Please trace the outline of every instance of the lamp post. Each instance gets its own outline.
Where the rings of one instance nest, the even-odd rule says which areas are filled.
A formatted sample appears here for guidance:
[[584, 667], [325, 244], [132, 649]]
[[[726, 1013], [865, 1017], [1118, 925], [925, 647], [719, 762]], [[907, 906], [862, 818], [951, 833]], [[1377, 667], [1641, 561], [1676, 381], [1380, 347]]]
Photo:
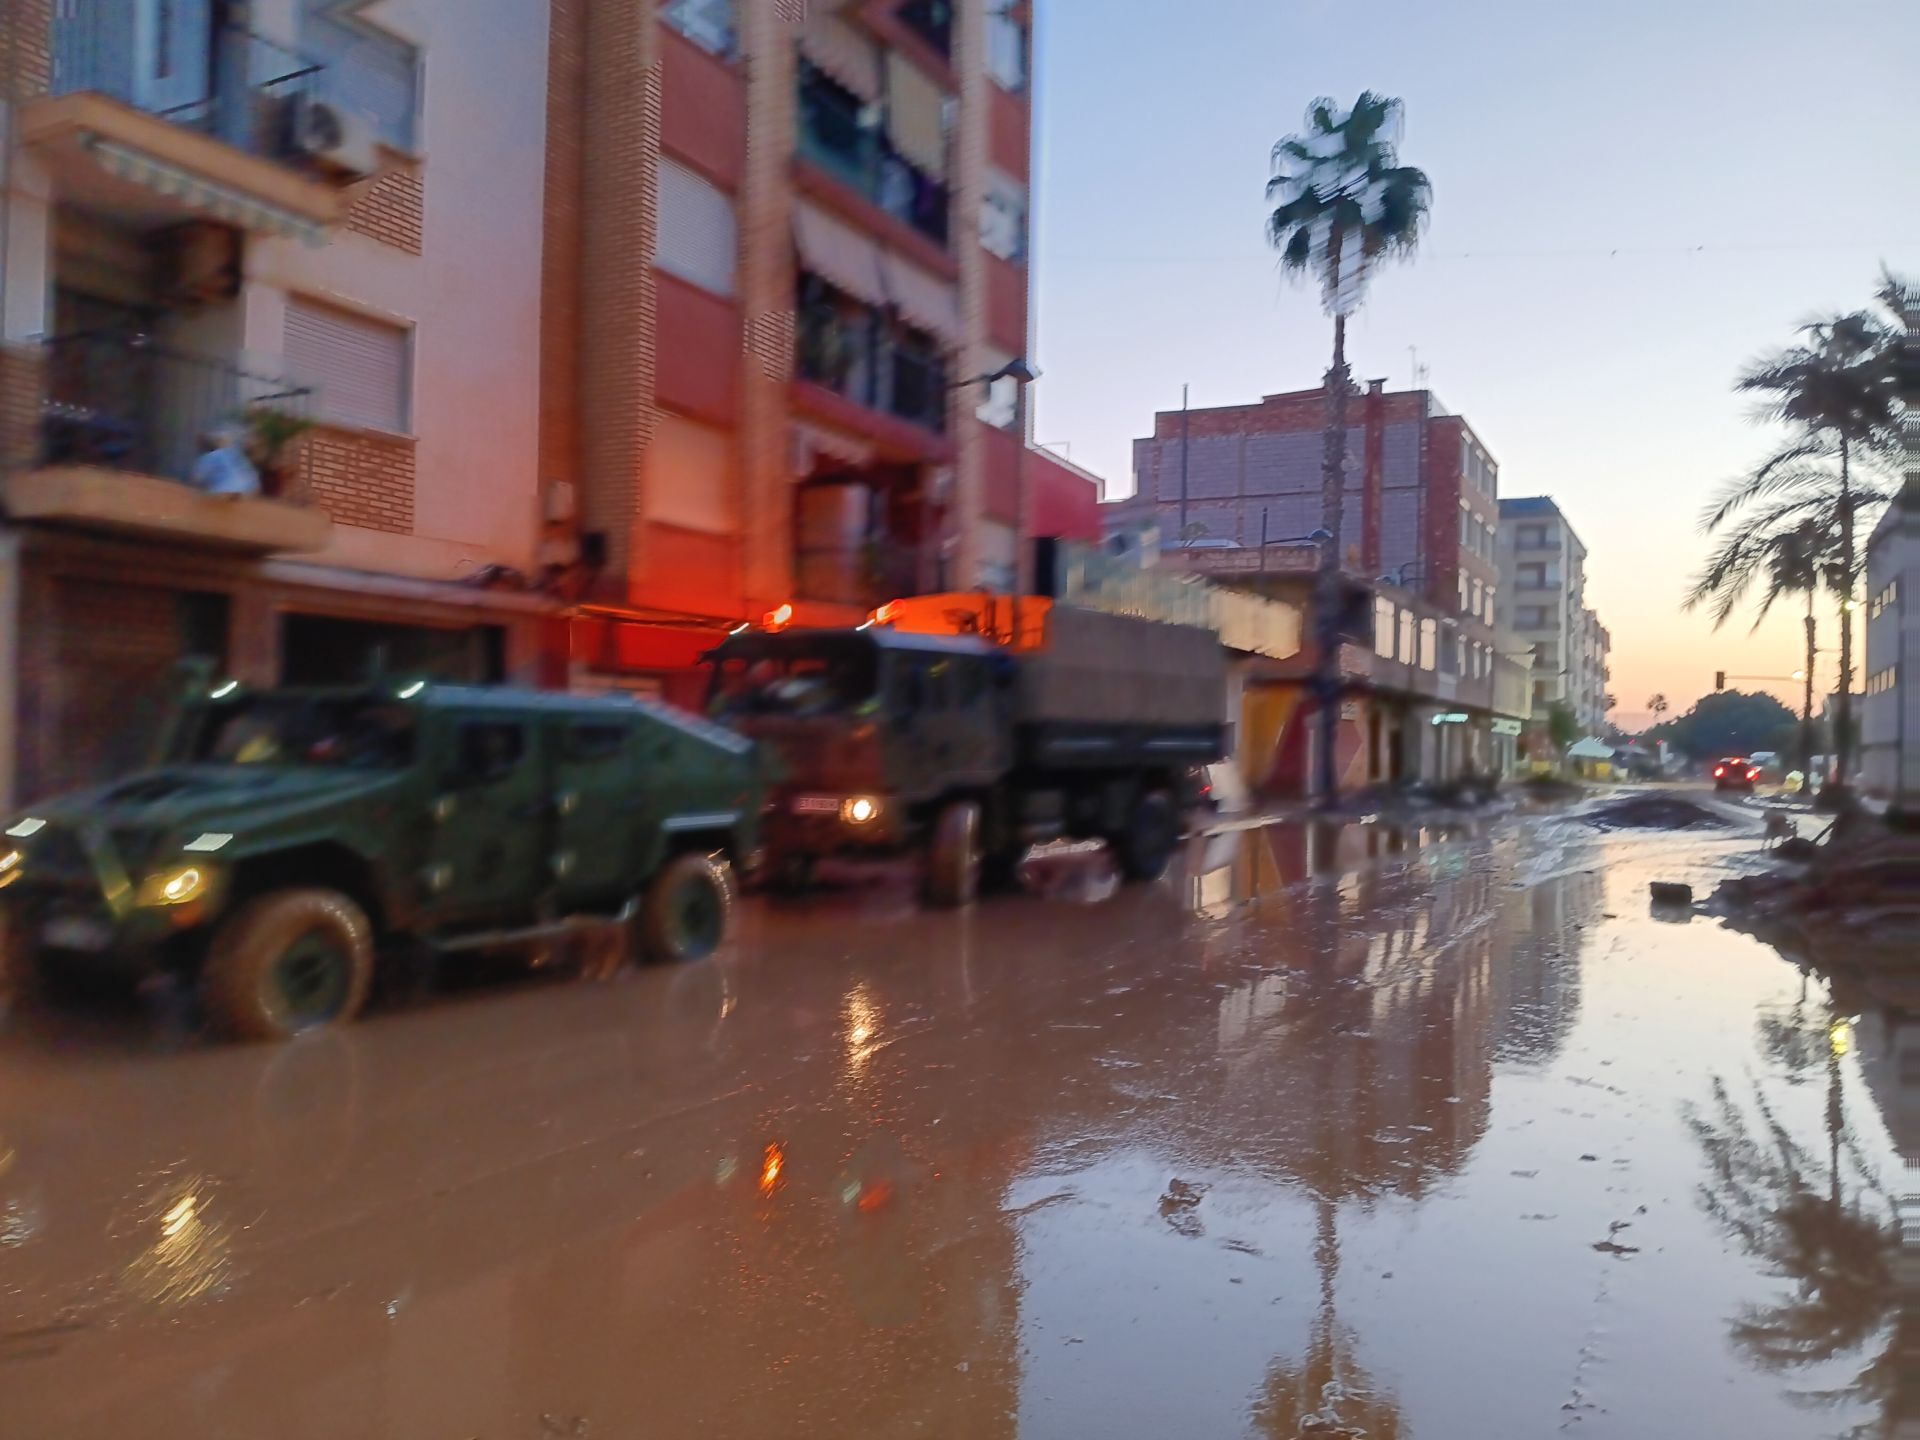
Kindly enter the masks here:
[[[1040, 372], [1026, 357], [1017, 357], [996, 370], [953, 383], [949, 389], [963, 389], [978, 385], [990, 391], [992, 386], [1002, 380], [1013, 380], [1016, 386], [1014, 427], [1017, 443], [1015, 458], [1015, 566], [1014, 587], [1017, 594], [1031, 588], [1032, 559], [1027, 534], [1030, 522], [1025, 472], [1028, 424], [1027, 387], [1040, 377]], [[950, 526], [952, 505], [946, 521]]]

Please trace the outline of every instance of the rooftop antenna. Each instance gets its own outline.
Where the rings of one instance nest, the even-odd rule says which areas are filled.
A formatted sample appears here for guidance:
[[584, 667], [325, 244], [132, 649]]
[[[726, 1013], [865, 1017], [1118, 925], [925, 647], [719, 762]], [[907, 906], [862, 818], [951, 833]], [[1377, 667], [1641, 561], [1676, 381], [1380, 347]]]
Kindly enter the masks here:
[[1417, 346], [1410, 345], [1408, 348], [1410, 357], [1411, 387], [1415, 391], [1424, 389], [1430, 374], [1430, 367], [1419, 362]]

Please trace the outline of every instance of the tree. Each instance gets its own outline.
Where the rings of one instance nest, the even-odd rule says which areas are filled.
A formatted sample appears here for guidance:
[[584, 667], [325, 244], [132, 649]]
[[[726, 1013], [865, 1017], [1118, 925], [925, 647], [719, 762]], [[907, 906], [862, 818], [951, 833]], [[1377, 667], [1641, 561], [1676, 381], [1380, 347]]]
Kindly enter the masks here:
[[1652, 715], [1656, 726], [1660, 723], [1661, 719], [1671, 708], [1669, 703], [1664, 693], [1656, 693], [1647, 700], [1647, 708]]
[[[1895, 444], [1894, 332], [1873, 313], [1858, 311], [1814, 320], [1801, 327], [1801, 341], [1754, 362], [1736, 381], [1736, 390], [1761, 397], [1759, 419], [1785, 423], [1793, 430], [1794, 441], [1749, 477], [1727, 490], [1709, 513], [1709, 529], [1732, 522], [1751, 523], [1743, 512], [1776, 497], [1810, 498], [1805, 461], [1833, 460], [1832, 493], [1826, 504], [1809, 507], [1795, 517], [1835, 529], [1840, 608], [1839, 728], [1843, 737], [1836, 753], [1835, 782], [1844, 787], [1850, 755], [1853, 611], [1860, 568], [1858, 521], [1864, 498], [1856, 487], [1855, 462], [1873, 455], [1890, 456]], [[1817, 466], [1811, 484], [1823, 491]]]
[[1771, 695], [1733, 690], [1705, 695], [1685, 715], [1650, 729], [1648, 739], [1663, 740], [1693, 759], [1709, 759], [1725, 755], [1748, 754], [1756, 750], [1783, 750], [1790, 745], [1797, 725], [1791, 712]]
[[1571, 708], [1564, 703], [1556, 702], [1549, 707], [1547, 722], [1548, 738], [1557, 749], [1564, 751], [1580, 738], [1578, 723]]
[[1309, 106], [1304, 134], [1283, 138], [1272, 150], [1267, 235], [1287, 274], [1319, 280], [1324, 308], [1334, 321], [1332, 362], [1326, 374], [1327, 418], [1323, 451], [1322, 527], [1330, 537], [1321, 542], [1314, 611], [1320, 638], [1316, 679], [1322, 736], [1318, 769], [1321, 794], [1329, 804], [1335, 799], [1341, 546], [1347, 439], [1347, 411], [1352, 382], [1345, 351], [1346, 319], [1358, 309], [1376, 264], [1414, 251], [1429, 211], [1432, 186], [1423, 171], [1396, 163], [1403, 108], [1397, 99], [1365, 91], [1346, 112], [1326, 97]]

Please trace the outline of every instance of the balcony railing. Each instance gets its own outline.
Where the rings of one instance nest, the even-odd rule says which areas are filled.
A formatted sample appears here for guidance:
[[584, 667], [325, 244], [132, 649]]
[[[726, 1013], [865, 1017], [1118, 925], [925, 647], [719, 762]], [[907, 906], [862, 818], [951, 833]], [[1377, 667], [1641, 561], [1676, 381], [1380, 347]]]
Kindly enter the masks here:
[[312, 390], [243, 371], [225, 362], [169, 349], [140, 334], [92, 333], [46, 340], [45, 386], [41, 416], [41, 462], [48, 466], [89, 466], [136, 473], [189, 483], [196, 460], [222, 438], [235, 441], [248, 451], [266, 495], [276, 494], [291, 459], [289, 442], [305, 424], [311, 410]]
[[54, 93], [97, 92], [180, 125], [205, 133], [247, 152], [272, 159], [289, 158], [289, 120], [294, 104], [317, 93], [324, 66], [240, 27], [223, 26], [196, 31], [184, 18], [193, 6], [154, 7], [154, 32], [140, 48], [125, 18], [106, 5], [58, 6], [53, 26]]
[[878, 314], [870, 312], [854, 320], [843, 306], [801, 305], [795, 342], [798, 374], [862, 406], [901, 418], [937, 434], [946, 430], [949, 391], [944, 360], [886, 324]]
[[896, 13], [901, 22], [944, 56], [951, 56], [953, 36], [954, 8], [951, 0], [907, 0], [897, 8]]
[[890, 146], [858, 98], [803, 61], [799, 94], [799, 151], [804, 158], [943, 248], [948, 245], [950, 198], [947, 187], [910, 163]]

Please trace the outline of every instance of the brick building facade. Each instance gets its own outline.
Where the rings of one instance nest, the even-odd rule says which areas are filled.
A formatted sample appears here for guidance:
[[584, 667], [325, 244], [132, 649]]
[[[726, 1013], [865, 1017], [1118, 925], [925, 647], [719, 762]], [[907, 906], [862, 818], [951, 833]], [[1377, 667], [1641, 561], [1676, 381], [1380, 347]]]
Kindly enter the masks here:
[[[1336, 767], [1343, 790], [1378, 782], [1447, 782], [1490, 769], [1499, 470], [1466, 419], [1447, 412], [1430, 391], [1390, 392], [1377, 380], [1350, 399], [1339, 557], [1350, 594], [1339, 663], [1344, 682]], [[1176, 565], [1213, 579], [1309, 604], [1318, 549], [1308, 538], [1321, 527], [1327, 393], [1318, 388], [1263, 397], [1258, 403], [1156, 413], [1153, 435], [1134, 441], [1134, 494], [1105, 506], [1107, 528], [1149, 537], [1162, 565]], [[1311, 782], [1317, 703], [1303, 680], [1315, 669], [1317, 647], [1310, 644], [1296, 663], [1274, 667], [1243, 697], [1242, 764], [1253, 786], [1278, 793], [1304, 793]]]

